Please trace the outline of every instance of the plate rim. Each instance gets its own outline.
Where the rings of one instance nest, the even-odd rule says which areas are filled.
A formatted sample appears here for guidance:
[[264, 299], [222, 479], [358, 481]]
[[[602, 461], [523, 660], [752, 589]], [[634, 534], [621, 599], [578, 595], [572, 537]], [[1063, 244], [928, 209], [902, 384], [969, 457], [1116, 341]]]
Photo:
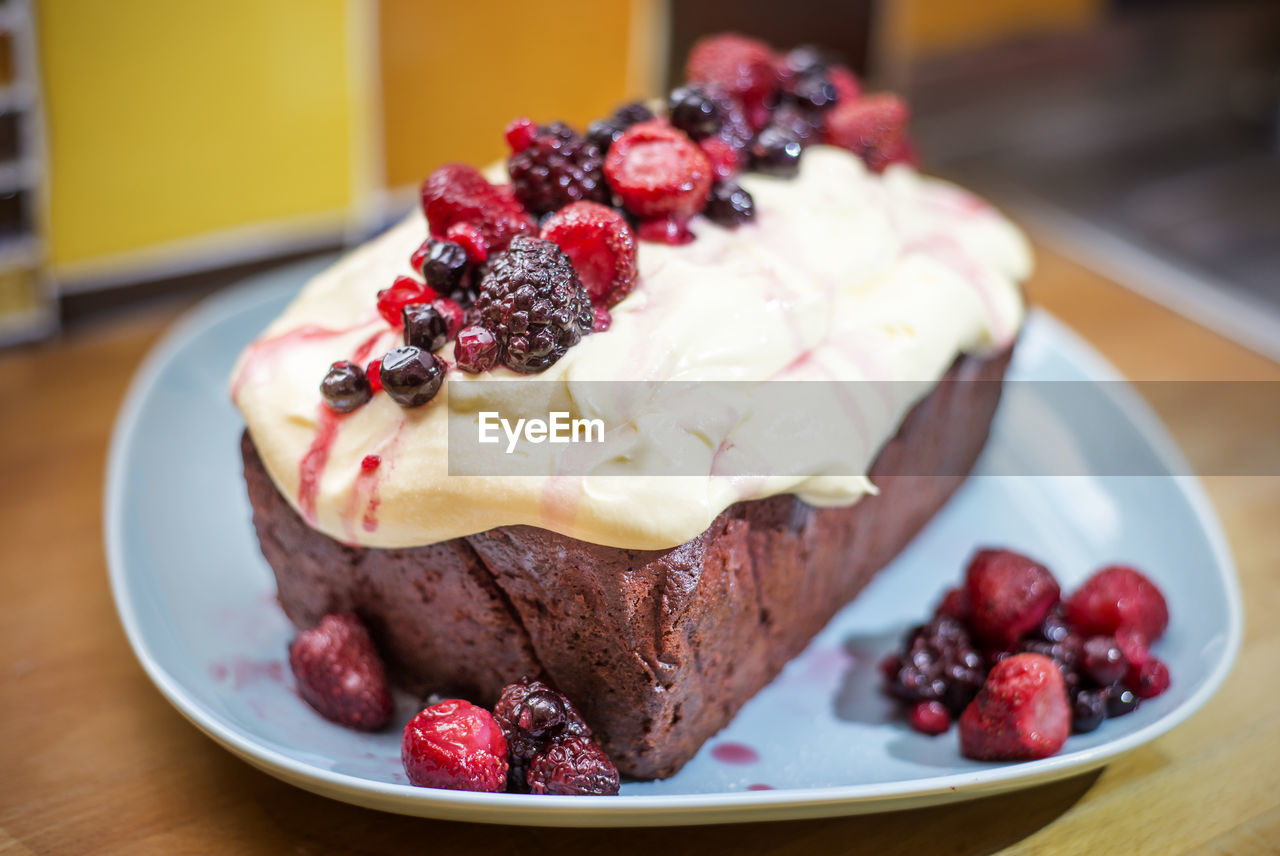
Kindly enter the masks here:
[[[1044, 759], [922, 779], [821, 787], [679, 795], [563, 796], [473, 793], [382, 782], [312, 766], [261, 744], [251, 735], [208, 710], [153, 658], [128, 592], [128, 563], [124, 555], [123, 532], [126, 450], [159, 375], [180, 352], [190, 335], [298, 290], [289, 274], [315, 261], [266, 273], [204, 299], [177, 319], [149, 351], [131, 381], [111, 433], [103, 498], [104, 542], [112, 597], [133, 653], [156, 688], [186, 719], [237, 757], [286, 782], [318, 794], [375, 809], [426, 817], [505, 824], [556, 826], [689, 825], [808, 818], [905, 809], [945, 801], [959, 801], [1032, 786], [1090, 771], [1170, 731], [1199, 710], [1218, 690], [1235, 664], [1243, 639], [1243, 607], [1236, 566], [1220, 522], [1199, 480], [1193, 475], [1169, 475], [1202, 528], [1222, 583], [1229, 615], [1225, 648], [1205, 680], [1182, 704], [1138, 730], [1095, 747]], [[1025, 326], [1034, 326], [1086, 374], [1107, 382], [1108, 394], [1171, 474], [1193, 472], [1163, 423], [1121, 373], [1080, 336], [1043, 309], [1031, 307]]]

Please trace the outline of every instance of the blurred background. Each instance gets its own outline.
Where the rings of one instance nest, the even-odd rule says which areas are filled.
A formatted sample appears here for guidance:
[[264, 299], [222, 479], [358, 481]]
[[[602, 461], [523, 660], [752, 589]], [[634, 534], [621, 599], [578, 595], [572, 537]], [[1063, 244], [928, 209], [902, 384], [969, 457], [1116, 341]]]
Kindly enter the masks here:
[[678, 80], [688, 46], [703, 33], [735, 28], [785, 47], [810, 41], [835, 49], [876, 88], [892, 88], [908, 97], [923, 167], [989, 195], [1029, 225], [1036, 239], [1274, 358], [1280, 360], [1280, 4], [1274, 0], [844, 0], [644, 0], [444, 3], [421, 0], [224, 0], [213, 4], [144, 0], [0, 0], [0, 345], [39, 340], [149, 303], [216, 289], [258, 269], [361, 242], [409, 209], [422, 176], [449, 159], [483, 165], [503, 155], [502, 128], [516, 114], [583, 125], [628, 99], [658, 94]]

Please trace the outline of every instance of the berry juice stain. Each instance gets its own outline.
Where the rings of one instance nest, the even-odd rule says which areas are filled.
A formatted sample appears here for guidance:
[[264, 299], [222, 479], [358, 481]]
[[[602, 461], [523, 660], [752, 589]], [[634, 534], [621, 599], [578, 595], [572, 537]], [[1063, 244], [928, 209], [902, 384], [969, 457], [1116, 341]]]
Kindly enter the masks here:
[[760, 761], [758, 753], [750, 747], [739, 743], [728, 742], [717, 744], [712, 750], [712, 757], [724, 763], [735, 764], [751, 764]]
[[752, 791], [763, 791], [774, 790], [773, 786], [766, 784], [752, 784], [748, 786], [747, 790]]

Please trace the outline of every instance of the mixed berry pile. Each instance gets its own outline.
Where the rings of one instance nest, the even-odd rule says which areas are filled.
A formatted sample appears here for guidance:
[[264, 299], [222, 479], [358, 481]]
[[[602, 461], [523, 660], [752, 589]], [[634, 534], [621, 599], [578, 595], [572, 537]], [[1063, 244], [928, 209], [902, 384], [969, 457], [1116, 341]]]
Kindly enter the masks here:
[[[525, 678], [504, 688], [492, 712], [463, 699], [445, 699], [425, 707], [404, 726], [400, 752], [408, 780], [418, 786], [472, 791], [570, 795], [617, 795], [621, 783], [616, 767], [594, 739], [590, 728], [570, 700], [542, 681]], [[394, 712], [385, 668], [366, 629], [355, 614], [345, 613], [326, 615], [315, 628], [301, 632], [290, 646], [289, 658], [299, 695], [327, 719], [356, 730], [377, 731], [389, 724]]]
[[898, 650], [880, 664], [887, 692], [903, 703], [909, 723], [917, 730], [930, 735], [945, 733], [958, 718], [962, 753], [978, 760], [1023, 760], [1047, 757], [1059, 751], [1069, 734], [1093, 731], [1106, 719], [1133, 712], [1143, 700], [1162, 694], [1170, 685], [1169, 669], [1148, 648], [1164, 633], [1169, 619], [1166, 601], [1157, 586], [1136, 569], [1118, 564], [1101, 569], [1064, 601], [1057, 580], [1044, 565], [1008, 549], [979, 550], [967, 568], [963, 585], [947, 592], [930, 621], [911, 630]]
[[[456, 163], [440, 167], [422, 184], [421, 201], [431, 234], [409, 260], [418, 277], [402, 276], [378, 294], [377, 308], [389, 325], [403, 331], [403, 346], [364, 367], [335, 362], [320, 388], [325, 402], [337, 413], [351, 412], [382, 390], [403, 407], [418, 407], [434, 399], [448, 370], [478, 373], [502, 366], [521, 373], [543, 372], [586, 335], [609, 328], [609, 310], [636, 288], [636, 240], [682, 243], [695, 239], [688, 223], [696, 214], [729, 229], [755, 218], [754, 200], [734, 178], [745, 170], [781, 177], [795, 176], [805, 146], [821, 141], [854, 151], [874, 171], [915, 158], [906, 133], [907, 107], [894, 95], [863, 95], [856, 75], [814, 47], [802, 47], [780, 55], [764, 43], [736, 34], [723, 34], [699, 40], [687, 58], [686, 83], [669, 94], [663, 116], [641, 103], [626, 104], [580, 133], [562, 122], [543, 124], [517, 117], [507, 128], [509, 186], [491, 184], [477, 169]], [[452, 365], [436, 354], [453, 340]]]

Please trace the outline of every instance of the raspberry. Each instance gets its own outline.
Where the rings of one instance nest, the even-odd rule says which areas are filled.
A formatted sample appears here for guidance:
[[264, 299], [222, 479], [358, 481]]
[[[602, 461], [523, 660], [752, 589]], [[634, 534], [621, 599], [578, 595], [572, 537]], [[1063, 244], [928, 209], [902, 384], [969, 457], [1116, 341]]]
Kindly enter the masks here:
[[619, 775], [615, 766], [603, 750], [588, 737], [578, 736], [566, 736], [553, 741], [548, 747], [533, 758], [527, 770], [526, 779], [530, 792], [534, 794], [577, 795], [617, 795], [620, 785]]
[[530, 145], [537, 136], [537, 126], [532, 120], [522, 117], [511, 120], [505, 131], [505, 139], [510, 149], [514, 152], [521, 152]]
[[1067, 617], [1086, 634], [1111, 635], [1122, 629], [1136, 631], [1150, 644], [1162, 635], [1168, 623], [1168, 610], [1166, 602], [1158, 587], [1136, 569], [1126, 566], [1116, 565], [1101, 569], [1092, 576], [1072, 595], [1067, 604]]
[[643, 219], [675, 218], [686, 219], [702, 209], [712, 181], [712, 168], [705, 155], [686, 135], [657, 119], [637, 124], [626, 130], [612, 146], [605, 160], [604, 171], [609, 183], [627, 209]]
[[515, 195], [528, 211], [537, 216], [558, 210], [569, 203], [584, 200], [608, 202], [607, 190], [602, 169], [603, 160], [598, 148], [560, 122], [542, 129], [523, 149], [514, 150], [508, 160], [508, 169]]
[[1142, 700], [1149, 699], [1159, 695], [1168, 689], [1171, 683], [1170, 673], [1166, 664], [1157, 658], [1152, 657], [1131, 673], [1128, 683]]
[[542, 227], [541, 238], [552, 242], [561, 248], [570, 259], [594, 306], [605, 308], [615, 305], [631, 292], [637, 281], [637, 253], [635, 236], [625, 219], [614, 209], [596, 203], [583, 201], [570, 204], [552, 216]]
[[960, 739], [962, 754], [976, 760], [1029, 760], [1052, 756], [1062, 747], [1071, 729], [1071, 711], [1060, 671], [1049, 658], [1029, 653], [1012, 656], [995, 665], [977, 696], [960, 717]]
[[914, 730], [927, 735], [934, 736], [944, 733], [950, 728], [952, 717], [947, 708], [938, 701], [921, 701], [912, 706], [908, 714], [908, 722]]
[[382, 359], [379, 372], [382, 386], [395, 402], [405, 408], [417, 407], [426, 404], [439, 392], [446, 372], [446, 366], [438, 356], [414, 346], [407, 345], [389, 351]]
[[458, 222], [450, 226], [446, 231], [446, 237], [452, 242], [462, 247], [468, 261], [474, 264], [480, 264], [487, 261], [489, 253], [488, 242], [482, 230], [474, 224], [467, 222]]
[[698, 144], [711, 165], [713, 173], [716, 179], [721, 180], [728, 178], [740, 170], [743, 160], [742, 150], [722, 137], [716, 136], [700, 140]]
[[975, 554], [966, 571], [965, 587], [970, 610], [969, 625], [979, 639], [991, 645], [1009, 647], [1023, 635], [1039, 626], [1059, 597], [1059, 587], [1052, 574], [1042, 565], [1027, 557], [1008, 550], [984, 549]]
[[873, 172], [880, 172], [896, 157], [900, 155], [908, 117], [908, 109], [900, 99], [890, 93], [866, 97], [846, 103], [838, 103], [826, 116], [826, 137], [828, 142], [845, 148], [857, 154]]
[[315, 628], [301, 632], [289, 647], [289, 662], [296, 679], [299, 695], [325, 718], [354, 729], [372, 731], [384, 727], [393, 713], [392, 700], [383, 664], [366, 629], [354, 614], [327, 614]]
[[553, 243], [535, 238], [521, 237], [512, 241], [508, 251], [494, 258], [483, 280], [475, 308], [482, 324], [492, 332], [499, 345], [502, 363], [513, 370], [526, 373], [542, 371], [557, 361], [591, 329], [593, 319], [591, 302], [568, 256]]
[[454, 356], [458, 368], [469, 373], [478, 373], [489, 370], [497, 364], [500, 354], [500, 347], [495, 337], [487, 328], [477, 325], [471, 325], [460, 330], [455, 343]]
[[881, 665], [888, 680], [888, 693], [905, 702], [939, 701], [956, 714], [963, 710], [978, 691], [985, 677], [985, 665], [982, 657], [972, 644], [968, 633], [960, 622], [946, 616], [940, 616], [912, 630], [905, 639], [902, 653], [892, 655]]
[[376, 307], [379, 313], [392, 327], [399, 328], [403, 323], [403, 311], [405, 307], [413, 304], [428, 303], [436, 299], [437, 295], [432, 288], [408, 276], [398, 276], [394, 281], [392, 286], [377, 293]]
[[433, 235], [442, 238], [455, 223], [470, 223], [478, 229], [483, 238], [488, 254], [504, 250], [515, 236], [535, 233], [533, 220], [509, 191], [490, 184], [475, 168], [460, 164], [450, 164], [437, 168], [425, 181], [421, 190], [422, 205]]
[[713, 84], [740, 101], [746, 107], [755, 127], [759, 127], [767, 116], [767, 110], [761, 111], [777, 88], [778, 78], [774, 55], [766, 43], [734, 33], [725, 33], [700, 39], [691, 49], [686, 64], [686, 77], [690, 82]]
[[755, 215], [754, 202], [750, 194], [733, 181], [719, 181], [713, 186], [703, 214], [714, 223], [730, 228], [753, 219]]
[[323, 399], [328, 407], [338, 413], [346, 413], [355, 410], [370, 400], [372, 393], [368, 380], [359, 367], [348, 361], [340, 361], [332, 364], [320, 387]]
[[489, 712], [463, 700], [451, 699], [427, 707], [415, 716], [404, 728], [401, 751], [402, 763], [411, 783], [417, 786], [486, 792], [500, 792], [505, 788], [508, 769], [507, 746], [501, 730]]

